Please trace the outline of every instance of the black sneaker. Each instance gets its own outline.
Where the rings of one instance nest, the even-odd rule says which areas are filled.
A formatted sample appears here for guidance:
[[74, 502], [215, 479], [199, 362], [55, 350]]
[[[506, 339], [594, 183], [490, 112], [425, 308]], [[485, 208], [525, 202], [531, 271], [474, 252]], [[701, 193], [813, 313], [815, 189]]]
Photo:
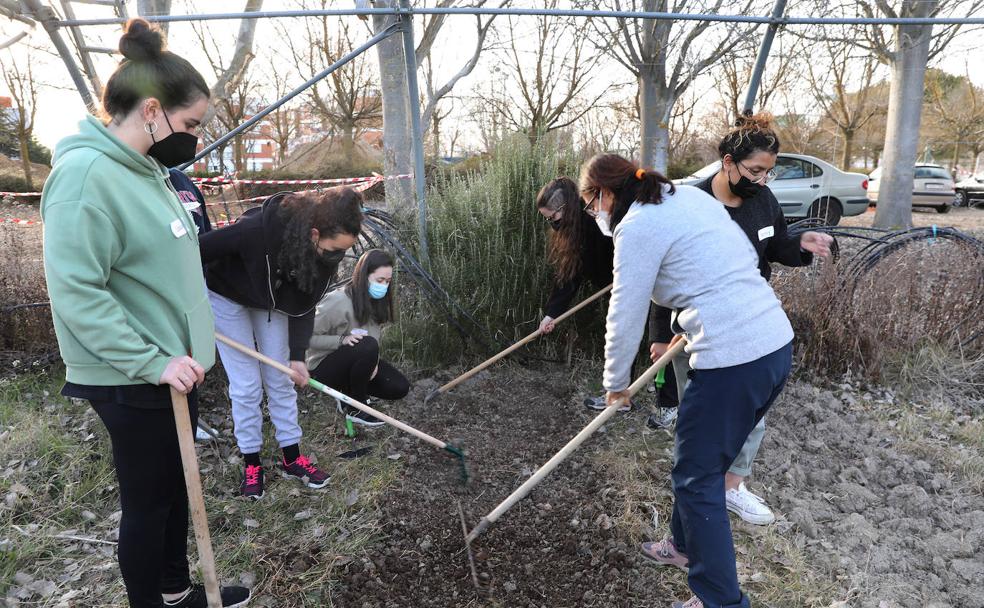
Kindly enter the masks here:
[[240, 488], [240, 492], [243, 497], [254, 500], [262, 498], [264, 494], [264, 475], [262, 466], [252, 465], [246, 465], [242, 482]]
[[[203, 585], [193, 585], [185, 596], [181, 599], [175, 602], [170, 602], [164, 601], [163, 604], [166, 608], [208, 608], [207, 599]], [[220, 588], [220, 592], [223, 608], [233, 608], [246, 606], [252, 597], [249, 589], [243, 587], [233, 586]]]
[[[345, 413], [347, 419], [353, 423], [370, 428], [379, 427], [386, 423], [372, 415], [348, 405], [344, 405], [336, 399], [337, 409], [341, 413]], [[367, 398], [365, 404], [372, 407], [371, 401]]]
[[305, 456], [301, 454], [293, 463], [286, 463], [282, 456], [280, 466], [284, 477], [298, 479], [307, 487], [313, 489], [320, 489], [325, 487], [330, 481], [330, 475], [322, 471]]
[[668, 429], [673, 426], [677, 418], [678, 408], [657, 407], [650, 415], [647, 420], [647, 427], [655, 429]]
[[[587, 408], [600, 411], [605, 409], [607, 407], [605, 395], [594, 397], [586, 397], [583, 402], [583, 405]], [[630, 400], [629, 404], [618, 407], [618, 412], [630, 412], [635, 406], [634, 402]]]

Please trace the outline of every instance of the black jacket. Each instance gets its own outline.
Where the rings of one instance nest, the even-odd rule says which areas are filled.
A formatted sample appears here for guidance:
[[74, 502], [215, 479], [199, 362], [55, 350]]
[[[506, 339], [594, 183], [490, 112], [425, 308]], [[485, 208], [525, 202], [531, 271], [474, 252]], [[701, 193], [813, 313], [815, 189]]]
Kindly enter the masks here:
[[[723, 206], [746, 235], [755, 249], [758, 256], [758, 266], [760, 273], [768, 282], [771, 278], [771, 263], [778, 263], [792, 267], [804, 266], [810, 264], [813, 258], [812, 253], [801, 250], [799, 236], [788, 235], [786, 220], [775, 196], [768, 187], [763, 187], [757, 196], [743, 201], [742, 205], [738, 207]], [[650, 341], [666, 343], [674, 336], [670, 326], [671, 310], [655, 305], [649, 319], [649, 329]], [[713, 197], [712, 182], [714, 175], [694, 185]]]
[[319, 265], [320, 270], [316, 288], [310, 293], [303, 291], [291, 279], [289, 270], [281, 269], [277, 263], [285, 227], [279, 216], [280, 202], [287, 193], [279, 193], [267, 199], [261, 207], [250, 209], [233, 225], [199, 236], [207, 288], [246, 307], [280, 312], [288, 316], [290, 360], [303, 362], [313, 329], [316, 305], [325, 294], [338, 266]]
[[597, 291], [613, 282], [614, 244], [613, 239], [602, 234], [594, 220], [585, 213], [580, 213], [584, 242], [580, 251], [581, 263], [579, 272], [569, 280], [555, 283], [545, 306], [545, 315], [555, 319], [569, 309], [574, 298], [585, 279], [591, 282]]
[[200, 190], [185, 173], [172, 167], [169, 171], [169, 178], [183, 206], [190, 211], [198, 230], [199, 236], [212, 230], [212, 226], [207, 214], [204, 197]]

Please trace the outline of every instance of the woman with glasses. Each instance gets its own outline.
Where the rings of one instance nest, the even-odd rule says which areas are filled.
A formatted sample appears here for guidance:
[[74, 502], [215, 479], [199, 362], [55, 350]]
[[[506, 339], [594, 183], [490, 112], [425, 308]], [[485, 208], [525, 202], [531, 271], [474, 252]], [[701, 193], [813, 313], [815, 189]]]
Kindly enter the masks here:
[[[541, 188], [536, 197], [537, 210], [552, 229], [547, 248], [547, 261], [554, 271], [554, 284], [544, 308], [545, 315], [540, 324], [540, 329], [544, 334], [552, 332], [555, 326], [554, 320], [570, 308], [574, 298], [585, 281], [591, 284], [592, 290], [597, 291], [611, 284], [613, 277], [614, 246], [610, 233], [604, 234], [595, 220], [595, 212], [581, 200], [576, 182], [567, 177], [558, 177]], [[586, 397], [583, 402], [586, 407], [598, 410], [605, 408], [604, 395]], [[628, 411], [632, 406], [626, 406], [623, 411]]]
[[[717, 173], [694, 185], [721, 202], [733, 221], [737, 223], [756, 251], [759, 273], [768, 281], [771, 277], [771, 262], [793, 267], [811, 264], [814, 255], [829, 256], [832, 239], [829, 235], [810, 231], [796, 236], [788, 234], [785, 217], [777, 200], [766, 184], [775, 178], [774, 169], [780, 145], [778, 137], [771, 126], [771, 116], [767, 114], [742, 116], [720, 142], [718, 147], [722, 166]], [[749, 524], [770, 525], [776, 518], [762, 498], [747, 489], [743, 481], [751, 474], [751, 466], [761, 444], [765, 430], [764, 417], [753, 430], [725, 477], [727, 508]], [[670, 335], [670, 309], [659, 308], [650, 316], [651, 355], [654, 360], [667, 350]], [[689, 370], [686, 358], [679, 358], [672, 363], [678, 379], [678, 389], [682, 394], [686, 381], [685, 375]], [[647, 543], [642, 550], [653, 550], [653, 544]]]
[[733, 541], [725, 503], [724, 476], [754, 425], [768, 411], [785, 382], [791, 368], [793, 330], [776, 296], [757, 270], [755, 251], [719, 203], [702, 190], [689, 186], [675, 186], [660, 174], [646, 170], [615, 154], [592, 157], [582, 168], [580, 187], [583, 200], [593, 206], [601, 232], [613, 234], [615, 251], [613, 288], [608, 310], [603, 383], [610, 406], [625, 400], [631, 379], [630, 370], [644, 332], [650, 301], [676, 310], [674, 329], [687, 339], [686, 351], [694, 371], [679, 407], [672, 478], [674, 497], [671, 539], [666, 539], [645, 555], [659, 563], [688, 569], [688, 583], [695, 596], [685, 602], [675, 602], [673, 608], [749, 608], [749, 601], [739, 588]]

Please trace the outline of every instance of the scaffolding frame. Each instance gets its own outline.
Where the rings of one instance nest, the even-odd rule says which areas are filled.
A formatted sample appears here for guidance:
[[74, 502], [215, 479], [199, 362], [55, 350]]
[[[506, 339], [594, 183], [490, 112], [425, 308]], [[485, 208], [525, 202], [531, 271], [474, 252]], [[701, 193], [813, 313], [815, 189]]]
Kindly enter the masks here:
[[[984, 25], [984, 17], [785, 17], [786, 0], [775, 0], [769, 16], [610, 10], [489, 7], [411, 7], [409, 0], [399, 0], [399, 5], [390, 8], [314, 9], [145, 16], [146, 21], [171, 23], [197, 21], [359, 16], [395, 16], [397, 20], [330, 66], [300, 85], [206, 147], [191, 161], [179, 167], [184, 170], [236, 136], [249, 129], [269, 114], [355, 58], [391, 36], [401, 33], [403, 40], [408, 109], [413, 152], [413, 173], [417, 203], [419, 254], [424, 264], [428, 264], [427, 227], [427, 210], [424, 187], [425, 166], [414, 38], [413, 17], [417, 15], [476, 16], [528, 16], [640, 19], [762, 24], [767, 26], [750, 79], [742, 112], [751, 113], [774, 36], [781, 27], [805, 25]], [[20, 0], [28, 13], [21, 16], [41, 22], [66, 66], [85, 104], [90, 110], [94, 108], [94, 101], [82, 72], [60, 34], [60, 29], [67, 28], [73, 36], [80, 36], [80, 27], [121, 24], [127, 20], [123, 17], [92, 19], [59, 19], [50, 7], [41, 5], [41, 0]], [[115, 0], [95, 0], [94, 4], [116, 4]]]

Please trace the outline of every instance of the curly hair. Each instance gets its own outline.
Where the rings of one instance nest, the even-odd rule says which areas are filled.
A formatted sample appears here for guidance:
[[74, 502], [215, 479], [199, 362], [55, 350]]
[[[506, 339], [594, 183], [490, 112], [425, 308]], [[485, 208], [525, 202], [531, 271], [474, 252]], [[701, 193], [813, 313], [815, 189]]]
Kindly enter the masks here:
[[311, 230], [316, 228], [321, 238], [345, 234], [359, 237], [363, 217], [361, 194], [347, 187], [336, 187], [319, 192], [311, 191], [287, 194], [280, 202], [279, 217], [285, 226], [282, 242], [277, 261], [281, 269], [289, 272], [299, 289], [307, 293], [313, 292], [319, 281], [319, 267], [322, 263], [315, 244], [311, 241]]
[[778, 155], [780, 144], [778, 136], [772, 127], [773, 117], [770, 113], [760, 113], [758, 114], [740, 116], [736, 121], [735, 126], [721, 140], [718, 147], [719, 155], [723, 159], [725, 155], [730, 155], [735, 162], [743, 160], [757, 152], [763, 151]]
[[568, 177], [558, 177], [542, 187], [536, 196], [536, 207], [554, 213], [561, 211], [560, 227], [554, 230], [549, 238], [547, 253], [547, 261], [554, 269], [557, 283], [562, 283], [570, 280], [581, 271], [581, 252], [584, 240], [582, 210], [576, 183]]

